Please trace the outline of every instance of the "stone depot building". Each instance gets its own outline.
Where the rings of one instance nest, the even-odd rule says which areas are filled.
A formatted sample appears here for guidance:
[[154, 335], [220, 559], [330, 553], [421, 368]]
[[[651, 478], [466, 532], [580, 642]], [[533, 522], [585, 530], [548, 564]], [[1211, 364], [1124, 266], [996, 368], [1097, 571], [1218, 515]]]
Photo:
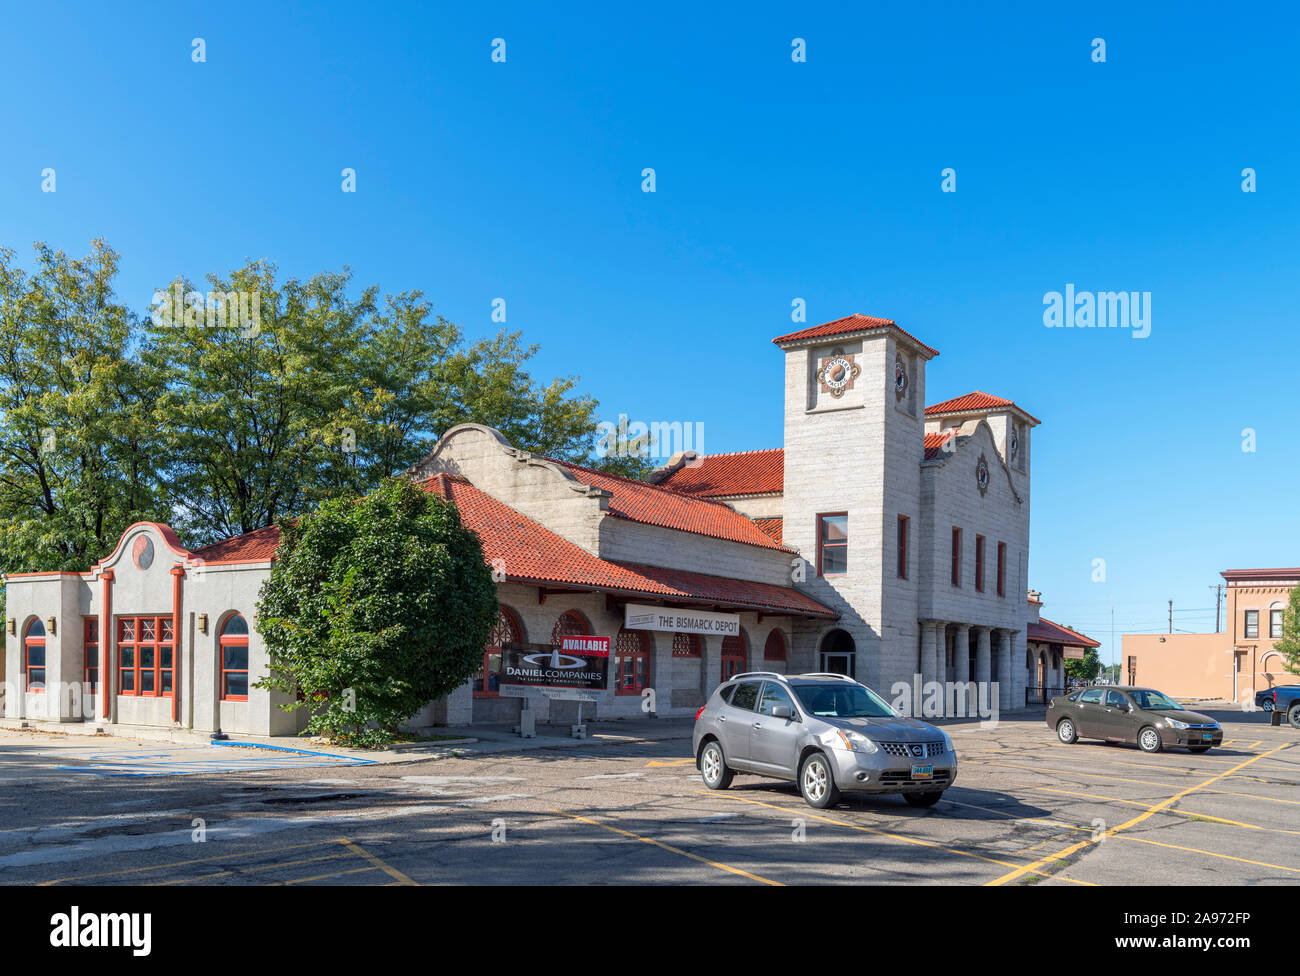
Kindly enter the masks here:
[[[926, 406], [925, 366], [938, 352], [886, 319], [855, 315], [773, 339], [785, 358], [784, 447], [732, 454], [679, 456], [641, 482], [521, 451], [492, 428], [468, 423], [448, 431], [408, 476], [456, 505], [464, 522], [477, 533], [498, 581], [499, 620], [484, 649], [482, 669], [461, 688], [412, 717], [411, 725], [510, 722], [520, 716], [520, 698], [501, 693], [501, 648], [547, 649], [580, 634], [610, 638], [609, 680], [584, 714], [604, 718], [642, 714], [691, 715], [722, 679], [745, 670], [838, 672], [853, 676], [891, 698], [898, 682], [997, 682], [1000, 711], [1022, 708], [1063, 687], [1063, 662], [1097, 643], [1040, 617], [1038, 595], [1028, 591], [1033, 416], [1011, 400], [978, 391]], [[100, 726], [149, 726], [267, 736], [293, 734], [306, 722], [277, 695], [255, 686], [268, 667], [256, 620], [258, 592], [274, 561], [279, 532], [273, 526], [190, 551], [164, 524], [139, 523], [126, 530], [112, 554], [84, 572], [12, 574], [6, 577], [4, 722], [93, 722]], [[540, 702], [539, 719], [569, 720], [575, 702]], [[672, 610], [684, 629], [656, 629]]]

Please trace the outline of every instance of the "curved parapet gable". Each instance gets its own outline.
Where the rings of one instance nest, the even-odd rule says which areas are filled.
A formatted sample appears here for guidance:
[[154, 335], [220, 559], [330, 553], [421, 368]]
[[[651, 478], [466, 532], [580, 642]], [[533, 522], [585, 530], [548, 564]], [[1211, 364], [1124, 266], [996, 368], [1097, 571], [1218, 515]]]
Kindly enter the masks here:
[[[183, 546], [174, 530], [170, 526], [160, 523], [144, 521], [132, 524], [124, 531], [113, 551], [90, 568], [89, 575], [95, 577], [102, 575], [104, 569], [112, 569], [124, 564], [137, 565], [136, 556], [131, 550], [139, 539], [147, 539], [152, 552], [147, 558], [150, 565], [166, 552], [179, 557], [182, 563], [187, 564], [191, 561], [191, 552]], [[176, 561], [167, 561], [168, 568]], [[143, 551], [139, 558], [145, 559]]]
[[559, 535], [592, 553], [599, 550], [599, 525], [608, 508], [609, 492], [581, 481], [574, 471], [552, 460], [515, 447], [500, 431], [485, 425], [465, 422], [444, 433], [428, 456], [407, 470], [406, 474], [414, 480], [421, 481], [438, 474], [463, 477], [476, 487], [551, 529]]
[[923, 467], [942, 467], [964, 453], [972, 439], [977, 439], [979, 433], [982, 429], [987, 438], [984, 448], [986, 457], [992, 463], [1001, 468], [1006, 478], [1008, 488], [1014, 500], [1018, 503], [1023, 502], [1023, 498], [1016, 488], [1011, 470], [998, 447], [996, 436], [990, 424], [982, 418], [966, 421], [955, 429], [956, 433], [951, 450], [939, 449], [933, 457], [929, 457], [921, 462]]

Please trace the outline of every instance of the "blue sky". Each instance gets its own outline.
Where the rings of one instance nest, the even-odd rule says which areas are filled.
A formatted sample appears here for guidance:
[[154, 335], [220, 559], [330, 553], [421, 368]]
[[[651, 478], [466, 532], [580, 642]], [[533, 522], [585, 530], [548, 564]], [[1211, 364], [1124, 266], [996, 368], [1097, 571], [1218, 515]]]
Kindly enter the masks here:
[[[1293, 412], [1299, 162], [1296, 15], [1281, 5], [1228, 13], [1205, 4], [1136, 11], [1133, 5], [786, 5], [478, 5], [245, 4], [11, 5], [0, 41], [0, 80], [7, 95], [0, 166], [0, 241], [28, 260], [35, 239], [79, 254], [100, 234], [123, 254], [122, 295], [144, 312], [157, 285], [267, 257], [293, 276], [350, 265], [359, 280], [392, 291], [419, 288], [472, 336], [493, 332], [491, 300], [506, 298], [509, 326], [540, 345], [538, 375], [577, 374], [607, 416], [702, 422], [710, 453], [780, 445], [782, 358], [769, 339], [790, 330], [790, 301], [805, 298], [811, 324], [856, 311], [889, 317], [942, 353], [927, 370], [930, 402], [978, 389], [1012, 398], [1044, 421], [1034, 434], [1031, 578], [1051, 616], [1109, 643], [1112, 607], [1117, 631], [1162, 629], [1173, 598], [1177, 630], [1210, 630], [1221, 568], [1298, 564]], [[1152, 292], [1152, 334], [1043, 328], [1043, 295], [1070, 282], [1079, 289]], [[356, 168], [357, 193], [340, 192], [342, 168]], [[939, 192], [943, 168], [956, 169], [957, 193]], [[790, 61], [792, 38], [806, 39], [807, 63]], [[656, 169], [657, 192], [641, 193], [642, 168]], [[1257, 170], [1258, 192], [1241, 192], [1243, 168]], [[57, 192], [40, 192], [44, 168], [56, 169]], [[1092, 62], [1092, 38], [1106, 39], [1106, 63]], [[205, 39], [207, 62], [191, 61], [192, 38]], [[495, 37], [506, 39], [506, 63], [489, 58]], [[1106, 559], [1106, 583], [1091, 581], [1095, 558]], [[1256, 430], [1257, 451], [1241, 451], [1245, 427]]]

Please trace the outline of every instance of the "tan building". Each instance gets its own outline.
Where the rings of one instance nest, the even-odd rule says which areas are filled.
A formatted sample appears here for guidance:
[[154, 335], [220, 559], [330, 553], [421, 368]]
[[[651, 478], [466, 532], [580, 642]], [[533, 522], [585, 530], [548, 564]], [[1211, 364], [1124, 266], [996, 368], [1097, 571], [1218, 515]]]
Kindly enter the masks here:
[[1204, 634], [1124, 634], [1122, 639], [1123, 653], [1121, 681], [1153, 687], [1175, 696], [1253, 701], [1255, 693], [1280, 685], [1300, 683], [1300, 676], [1287, 671], [1285, 657], [1273, 647], [1282, 634], [1282, 620], [1292, 589], [1300, 584], [1300, 568], [1240, 569], [1222, 571], [1226, 596], [1226, 624], [1224, 632]]

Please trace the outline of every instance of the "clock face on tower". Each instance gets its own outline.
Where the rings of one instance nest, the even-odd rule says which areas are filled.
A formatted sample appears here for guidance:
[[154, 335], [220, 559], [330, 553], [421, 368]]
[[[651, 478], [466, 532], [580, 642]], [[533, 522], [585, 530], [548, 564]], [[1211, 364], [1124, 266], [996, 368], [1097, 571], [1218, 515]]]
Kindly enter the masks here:
[[853, 361], [853, 354], [845, 354], [841, 349], [835, 349], [830, 356], [821, 361], [817, 374], [823, 392], [828, 392], [835, 398], [842, 397], [846, 390], [851, 389], [854, 381], [861, 374], [861, 367]]
[[908, 380], [907, 369], [903, 362], [900, 360], [895, 362], [894, 387], [897, 400], [902, 398], [906, 392], [908, 384]]
[[1018, 451], [1019, 445], [1017, 432], [1015, 427], [1012, 427], [1009, 443], [1009, 450], [1010, 458], [1014, 461], [1018, 456]]

